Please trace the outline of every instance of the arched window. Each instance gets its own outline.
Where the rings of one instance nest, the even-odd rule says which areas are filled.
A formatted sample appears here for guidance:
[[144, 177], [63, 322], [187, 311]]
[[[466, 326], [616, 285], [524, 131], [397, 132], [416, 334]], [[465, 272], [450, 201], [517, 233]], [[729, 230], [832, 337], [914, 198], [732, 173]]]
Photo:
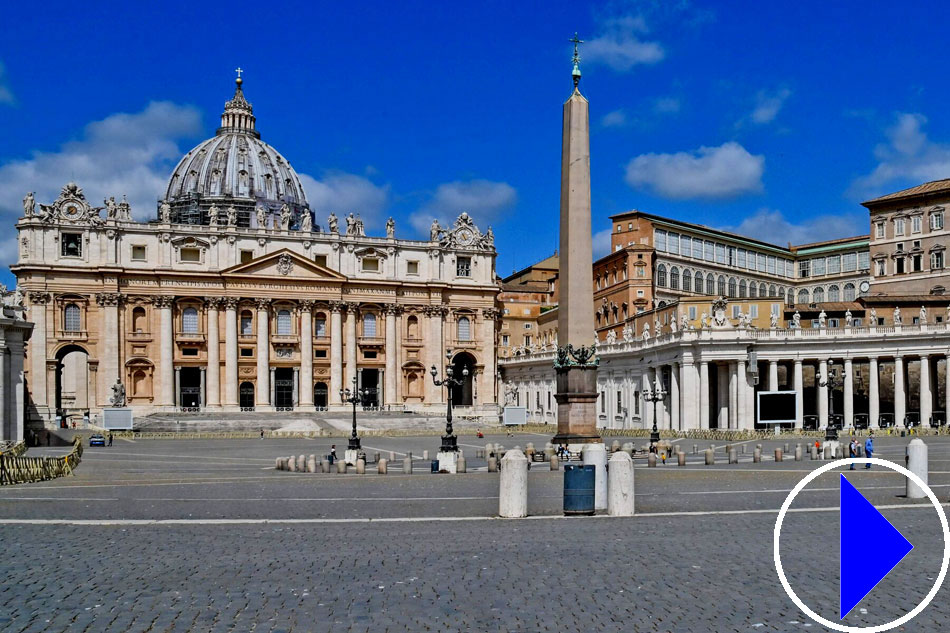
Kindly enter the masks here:
[[828, 289], [828, 302], [836, 302], [840, 300], [840, 291], [839, 286], [835, 285], [831, 285]]
[[747, 282], [743, 279], [739, 281], [738, 297], [745, 298], [747, 294]]
[[253, 336], [253, 316], [251, 311], [245, 310], [241, 312], [240, 319], [240, 334], [243, 336]]
[[460, 341], [471, 341], [471, 322], [469, 318], [464, 316], [458, 318], [457, 327], [457, 339]]
[[418, 317], [414, 315], [410, 315], [407, 319], [407, 339], [419, 339], [419, 322]]
[[363, 337], [376, 337], [377, 335], [376, 322], [377, 324], [376, 315], [372, 313], [368, 313], [363, 316]]
[[720, 275], [717, 282], [717, 294], [720, 296], [726, 296], [726, 279], [724, 276]]
[[183, 333], [190, 333], [194, 334], [198, 333], [198, 312], [196, 308], [192, 307], [188, 307], [183, 310], [182, 315], [182, 329]]
[[277, 316], [277, 335], [292, 335], [291, 311], [284, 309], [278, 311]]
[[64, 330], [68, 332], [77, 332], [81, 330], [81, 312], [78, 305], [71, 303], [66, 306], [64, 310]]
[[678, 267], [672, 266], [670, 270], [670, 288], [678, 291], [679, 287], [680, 275]]
[[692, 274], [688, 269], [684, 269], [682, 277], [682, 290], [689, 292], [692, 290]]
[[325, 314], [321, 312], [316, 314], [314, 324], [314, 330], [318, 338], [323, 338], [327, 336], [326, 325], [326, 318]]
[[661, 287], [666, 287], [667, 283], [666, 276], [666, 268], [664, 264], [660, 264], [657, 268], [656, 286]]
[[809, 293], [807, 289], [801, 289], [798, 293], [798, 304], [809, 304]]
[[822, 287], [816, 287], [813, 292], [813, 303], [820, 303], [824, 302], [824, 291]]
[[789, 288], [787, 292], [787, 304], [792, 306], [795, 302], [795, 293], [794, 289]]
[[843, 296], [844, 301], [854, 301], [856, 297], [855, 288], [854, 284], [850, 283], [846, 283], [844, 287]]
[[138, 306], [132, 309], [132, 327], [134, 333], [142, 333], [147, 332], [146, 315], [145, 307]]
[[711, 273], [707, 275], [706, 282], [706, 294], [711, 295], [715, 295], [715, 278]]
[[704, 280], [703, 276], [701, 272], [697, 271], [694, 277], [694, 292], [699, 294], [703, 293], [704, 287]]
[[756, 298], [757, 296], [757, 285], [754, 281], [749, 283], [749, 297], [752, 298]]
[[730, 278], [728, 284], [728, 296], [733, 297], [737, 297], [737, 283], [735, 278]]
[[769, 297], [776, 297], [777, 295], [777, 290], [776, 286], [773, 284], [769, 286]]
[[767, 293], [768, 291], [767, 287], [765, 283], [760, 283], [759, 286], [759, 296], [762, 297], [768, 297]]

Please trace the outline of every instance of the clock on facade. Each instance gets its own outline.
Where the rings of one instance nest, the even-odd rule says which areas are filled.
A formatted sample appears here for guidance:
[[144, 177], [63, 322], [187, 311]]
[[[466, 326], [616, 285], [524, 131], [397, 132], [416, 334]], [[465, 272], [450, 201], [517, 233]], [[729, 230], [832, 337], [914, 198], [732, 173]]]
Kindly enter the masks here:
[[861, 293], [866, 293], [870, 290], [870, 285], [868, 281], [862, 281], [859, 286], [859, 289]]

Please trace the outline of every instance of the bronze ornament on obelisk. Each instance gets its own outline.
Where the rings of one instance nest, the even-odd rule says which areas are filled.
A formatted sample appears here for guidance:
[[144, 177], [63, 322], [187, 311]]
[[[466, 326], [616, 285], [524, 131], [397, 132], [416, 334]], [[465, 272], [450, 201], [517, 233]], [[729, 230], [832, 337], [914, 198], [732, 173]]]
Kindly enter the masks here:
[[563, 107], [560, 215], [558, 335], [558, 348], [555, 362], [558, 412], [558, 432], [552, 442], [574, 445], [602, 441], [596, 430], [596, 411], [598, 395], [593, 298], [589, 128], [588, 102], [578, 89], [580, 74], [577, 45], [582, 42], [574, 35], [573, 79], [574, 89]]

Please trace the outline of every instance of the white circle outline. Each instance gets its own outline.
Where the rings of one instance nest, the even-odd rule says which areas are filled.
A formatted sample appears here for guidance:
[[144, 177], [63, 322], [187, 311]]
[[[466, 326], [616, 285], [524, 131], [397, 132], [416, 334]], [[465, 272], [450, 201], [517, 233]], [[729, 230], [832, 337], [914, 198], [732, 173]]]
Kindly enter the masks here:
[[[829, 628], [846, 633], [882, 633], [906, 623], [923, 611], [935, 597], [942, 585], [950, 565], [950, 527], [945, 513], [938, 499], [929, 486], [918, 476], [904, 467], [892, 462], [878, 458], [847, 458], [831, 462], [809, 473], [793, 488], [779, 511], [774, 530], [774, 561], [778, 577], [785, 591], [794, 604], [813, 620]], [[908, 478], [924, 491], [937, 511], [942, 526], [944, 541], [944, 553], [940, 571], [930, 591], [914, 609], [899, 618], [883, 624], [867, 627], [843, 625], [826, 619], [809, 608], [796, 594], [787, 580], [781, 563], [780, 552], [780, 531], [786, 514], [794, 498], [812, 481], [822, 474], [848, 464], [875, 464], [896, 471]]]

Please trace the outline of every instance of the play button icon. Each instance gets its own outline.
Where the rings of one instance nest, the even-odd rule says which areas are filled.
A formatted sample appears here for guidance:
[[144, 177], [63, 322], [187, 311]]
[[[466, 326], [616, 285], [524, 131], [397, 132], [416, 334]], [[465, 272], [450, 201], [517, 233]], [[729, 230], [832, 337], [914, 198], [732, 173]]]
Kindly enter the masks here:
[[[839, 619], [843, 619], [890, 571], [896, 567], [914, 547], [841, 473], [840, 478], [840, 584]], [[874, 543], [873, 552], [866, 552], [866, 542]], [[852, 537], [860, 533], [863, 538], [857, 540]]]

